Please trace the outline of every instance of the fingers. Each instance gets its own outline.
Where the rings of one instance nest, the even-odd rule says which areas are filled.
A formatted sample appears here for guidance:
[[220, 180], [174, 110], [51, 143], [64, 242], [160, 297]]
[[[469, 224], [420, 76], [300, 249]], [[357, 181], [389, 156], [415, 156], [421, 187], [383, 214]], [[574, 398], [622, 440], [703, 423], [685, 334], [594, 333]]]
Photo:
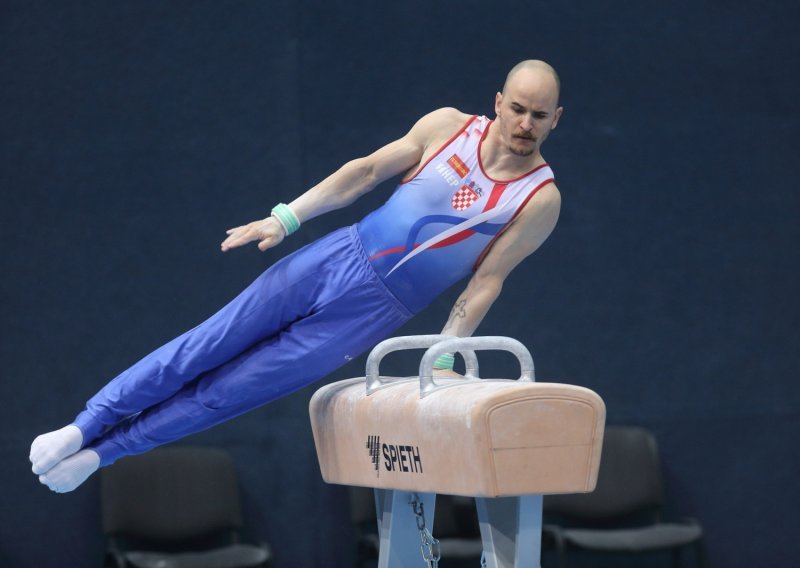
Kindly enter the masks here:
[[221, 244], [221, 250], [224, 252], [232, 248], [238, 247], [254, 241], [259, 241], [258, 248], [262, 252], [278, 244], [283, 240], [284, 234], [283, 230], [271, 216], [263, 220], [250, 223], [246, 225], [233, 228], [226, 231], [227, 237]]
[[464, 376], [452, 370], [446, 369], [433, 369], [433, 377], [438, 378], [464, 378]]
[[241, 246], [259, 238], [258, 236], [252, 227], [248, 225], [249, 226], [236, 227], [225, 232], [229, 235], [221, 244], [221, 250], [224, 251]]
[[258, 249], [262, 252], [279, 244], [283, 240], [284, 236], [282, 231], [276, 234], [271, 234], [261, 240], [258, 245]]

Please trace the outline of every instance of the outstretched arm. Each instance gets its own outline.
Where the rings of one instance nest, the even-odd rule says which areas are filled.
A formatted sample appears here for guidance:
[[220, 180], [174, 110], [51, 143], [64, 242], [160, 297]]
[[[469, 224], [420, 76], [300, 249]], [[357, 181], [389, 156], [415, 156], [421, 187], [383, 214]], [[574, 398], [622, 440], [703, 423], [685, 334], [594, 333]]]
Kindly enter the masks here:
[[[419, 164], [428, 149], [435, 146], [439, 141], [448, 137], [456, 130], [463, 115], [455, 109], [443, 108], [432, 112], [420, 119], [404, 137], [390, 143], [368, 156], [349, 161], [338, 170], [291, 202], [289, 206], [301, 223], [327, 212], [347, 206], [382, 182]], [[280, 243], [285, 236], [283, 228], [273, 216], [227, 230], [228, 236], [221, 245], [222, 252], [258, 240], [258, 248], [263, 251]]]
[[472, 335], [499, 295], [506, 277], [523, 259], [538, 249], [554, 229], [560, 210], [560, 195], [555, 185], [551, 183], [540, 189], [506, 231], [498, 238], [473, 275], [464, 291], [458, 298], [443, 329], [442, 334], [465, 337]]

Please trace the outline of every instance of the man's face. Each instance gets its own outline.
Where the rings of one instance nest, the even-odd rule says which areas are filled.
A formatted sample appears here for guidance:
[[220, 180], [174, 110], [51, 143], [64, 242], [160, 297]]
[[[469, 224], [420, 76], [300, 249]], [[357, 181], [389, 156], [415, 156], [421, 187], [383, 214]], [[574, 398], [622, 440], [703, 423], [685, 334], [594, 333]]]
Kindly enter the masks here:
[[521, 70], [514, 75], [505, 87], [504, 93], [497, 93], [495, 106], [501, 141], [513, 154], [523, 157], [532, 155], [538, 151], [551, 130], [555, 128], [563, 110], [563, 107], [557, 107], [558, 92], [554, 79], [548, 73], [526, 70]]

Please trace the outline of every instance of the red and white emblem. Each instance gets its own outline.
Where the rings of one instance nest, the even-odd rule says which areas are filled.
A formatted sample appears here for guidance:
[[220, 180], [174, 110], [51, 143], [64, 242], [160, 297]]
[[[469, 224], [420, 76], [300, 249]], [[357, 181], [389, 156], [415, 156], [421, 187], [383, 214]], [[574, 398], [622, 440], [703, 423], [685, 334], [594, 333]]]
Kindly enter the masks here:
[[454, 209], [458, 211], [463, 211], [470, 207], [479, 197], [478, 193], [473, 189], [467, 185], [463, 185], [451, 198], [451, 203]]

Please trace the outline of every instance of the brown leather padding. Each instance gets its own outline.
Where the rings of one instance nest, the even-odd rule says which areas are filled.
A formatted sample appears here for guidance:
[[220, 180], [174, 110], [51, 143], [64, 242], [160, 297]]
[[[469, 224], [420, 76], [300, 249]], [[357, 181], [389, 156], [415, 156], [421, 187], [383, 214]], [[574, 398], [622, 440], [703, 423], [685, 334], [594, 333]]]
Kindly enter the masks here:
[[534, 494], [574, 493], [593, 491], [597, 479], [605, 420], [605, 405], [597, 394], [587, 388], [557, 383], [533, 383], [520, 381], [437, 379], [437, 383], [448, 386], [421, 399], [418, 380], [400, 381], [366, 396], [364, 378], [332, 383], [318, 390], [310, 401], [310, 415], [322, 476], [329, 483], [402, 490], [488, 497]]

